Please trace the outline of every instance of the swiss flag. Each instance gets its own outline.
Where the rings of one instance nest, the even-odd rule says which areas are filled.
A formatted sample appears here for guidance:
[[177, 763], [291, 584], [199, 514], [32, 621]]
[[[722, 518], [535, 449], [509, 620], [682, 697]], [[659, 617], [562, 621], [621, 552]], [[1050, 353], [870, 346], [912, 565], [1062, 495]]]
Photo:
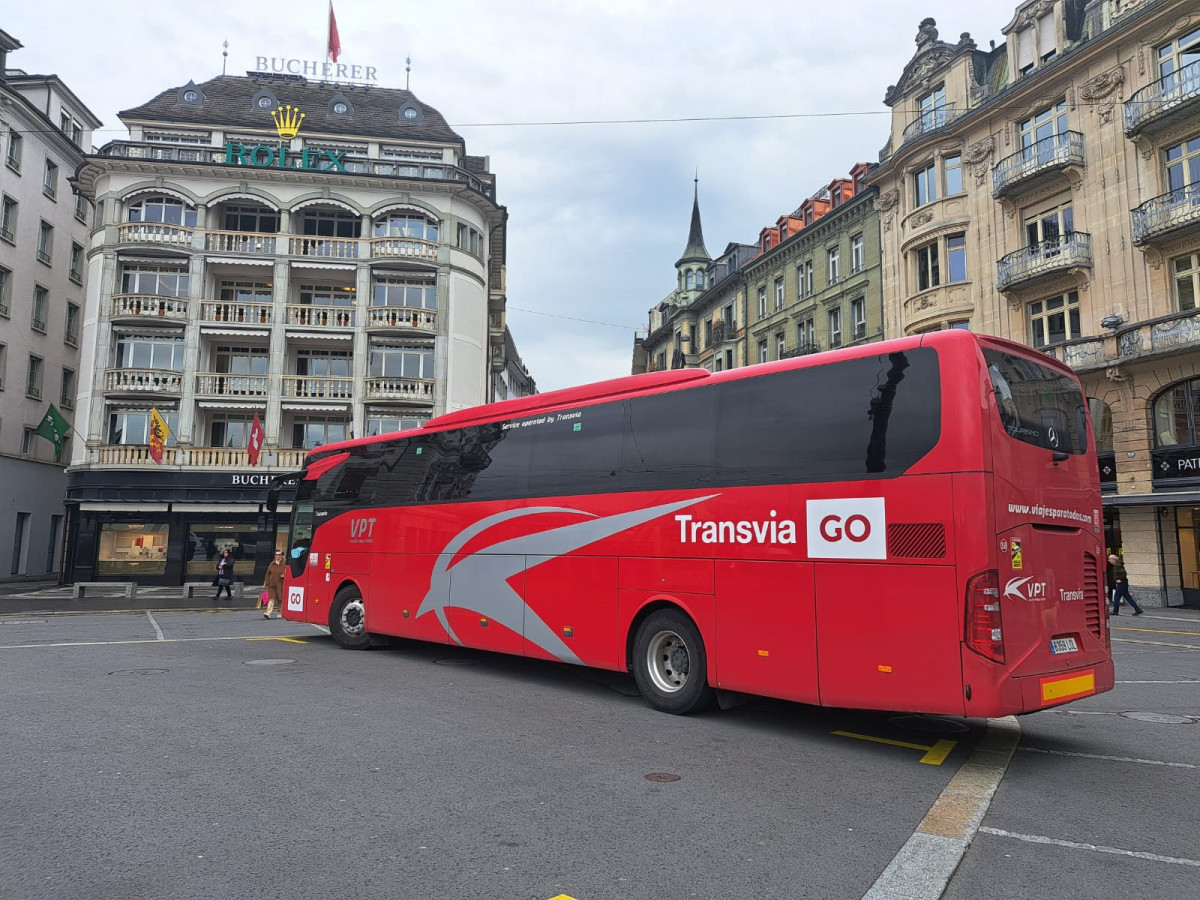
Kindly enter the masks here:
[[258, 417], [257, 413], [255, 413], [250, 432], [247, 450], [250, 465], [254, 466], [258, 465], [262, 448], [265, 438], [265, 434]]
[[341, 51], [340, 39], [332, 3], [329, 4], [328, 51], [328, 56], [336, 64]]

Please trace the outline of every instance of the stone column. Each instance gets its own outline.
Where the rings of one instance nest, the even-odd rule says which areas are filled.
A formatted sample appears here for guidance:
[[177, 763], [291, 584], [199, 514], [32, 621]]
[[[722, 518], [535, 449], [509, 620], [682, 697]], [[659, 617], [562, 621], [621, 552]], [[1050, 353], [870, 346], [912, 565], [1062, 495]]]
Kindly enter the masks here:
[[290, 293], [290, 264], [287, 258], [275, 260], [273, 271], [273, 288], [272, 295], [273, 307], [269, 343], [268, 393], [265, 419], [262, 423], [266, 435], [264, 449], [277, 452], [282, 445], [284, 428], [282, 403], [283, 377], [287, 373], [288, 351], [286, 336], [286, 307]]
[[[1164, 606], [1167, 593], [1163, 575], [1163, 559], [1160, 555], [1159, 535], [1161, 530], [1165, 539], [1170, 532], [1170, 543], [1174, 543], [1175, 526], [1168, 507], [1131, 506], [1120, 509], [1122, 558], [1129, 576], [1130, 592], [1139, 605], [1150, 607]], [[1165, 560], [1171, 569], [1177, 567], [1176, 559]]]
[[188, 311], [184, 339], [185, 352], [181, 396], [176, 438], [179, 448], [203, 446], [206, 442], [196, 406], [196, 389], [197, 375], [209, 366], [204, 358], [205, 350], [200, 332], [203, 302], [207, 294], [205, 256], [198, 254], [190, 259], [189, 268]]
[[355, 306], [355, 325], [352, 348], [352, 367], [353, 381], [352, 404], [352, 431], [357, 438], [366, 435], [366, 382], [369, 372], [369, 342], [367, 328], [371, 291], [371, 269], [366, 262], [360, 261], [355, 272], [356, 283]]

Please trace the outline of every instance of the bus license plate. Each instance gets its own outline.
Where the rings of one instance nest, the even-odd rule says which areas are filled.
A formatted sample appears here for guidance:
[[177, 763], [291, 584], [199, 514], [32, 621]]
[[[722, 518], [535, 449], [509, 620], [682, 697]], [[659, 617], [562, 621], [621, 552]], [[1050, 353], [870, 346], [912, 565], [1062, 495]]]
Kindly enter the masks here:
[[1078, 648], [1075, 637], [1068, 637], [1064, 638], [1051, 639], [1051, 650], [1053, 654], [1059, 654], [1077, 652]]

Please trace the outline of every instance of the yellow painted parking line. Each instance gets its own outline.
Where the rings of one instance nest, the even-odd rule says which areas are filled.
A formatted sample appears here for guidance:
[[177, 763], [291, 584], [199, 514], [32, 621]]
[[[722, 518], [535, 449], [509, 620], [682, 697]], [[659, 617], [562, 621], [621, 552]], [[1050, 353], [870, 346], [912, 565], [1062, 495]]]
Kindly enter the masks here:
[[833, 731], [833, 735], [874, 742], [910, 749], [926, 751], [919, 762], [934, 765], [941, 765], [956, 745], [957, 741], [938, 740], [931, 746], [873, 736], [841, 731]]
[[166, 643], [189, 642], [226, 641], [242, 641], [251, 640], [255, 638], [244, 636], [232, 637], [175, 638], [162, 640], [152, 639], [142, 639], [107, 641], [68, 642], [54, 643], [34, 643], [15, 645], [6, 645], [0, 646], [0, 650], [14, 650], [40, 648], [54, 648], [84, 646], [99, 646], [149, 644], [155, 644], [160, 645]]
[[1180, 648], [1192, 650], [1200, 650], [1200, 645], [1179, 643], [1121, 638], [1111, 638], [1112, 642], [1117, 643], [1130, 643], [1148, 645], [1164, 646]]
[[304, 639], [287, 637], [254, 637], [245, 639], [248, 641], [278, 641], [295, 643], [300, 644], [305, 644], [308, 642]]
[[552, 900], [574, 900], [576, 899], [565, 894], [561, 894], [549, 899]]
[[1120, 626], [1111, 626], [1110, 631], [1125, 631], [1149, 633], [1162, 634], [1196, 636], [1200, 637], [1200, 632], [1175, 631], [1140, 628], [1135, 628]]

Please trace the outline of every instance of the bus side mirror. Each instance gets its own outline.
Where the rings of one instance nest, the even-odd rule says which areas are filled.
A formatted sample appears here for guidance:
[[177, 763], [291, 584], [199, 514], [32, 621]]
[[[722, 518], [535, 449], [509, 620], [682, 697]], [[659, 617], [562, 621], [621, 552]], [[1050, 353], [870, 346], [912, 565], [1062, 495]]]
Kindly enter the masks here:
[[266, 507], [269, 512], [273, 514], [277, 512], [279, 493], [273, 486], [268, 492], [266, 503]]

